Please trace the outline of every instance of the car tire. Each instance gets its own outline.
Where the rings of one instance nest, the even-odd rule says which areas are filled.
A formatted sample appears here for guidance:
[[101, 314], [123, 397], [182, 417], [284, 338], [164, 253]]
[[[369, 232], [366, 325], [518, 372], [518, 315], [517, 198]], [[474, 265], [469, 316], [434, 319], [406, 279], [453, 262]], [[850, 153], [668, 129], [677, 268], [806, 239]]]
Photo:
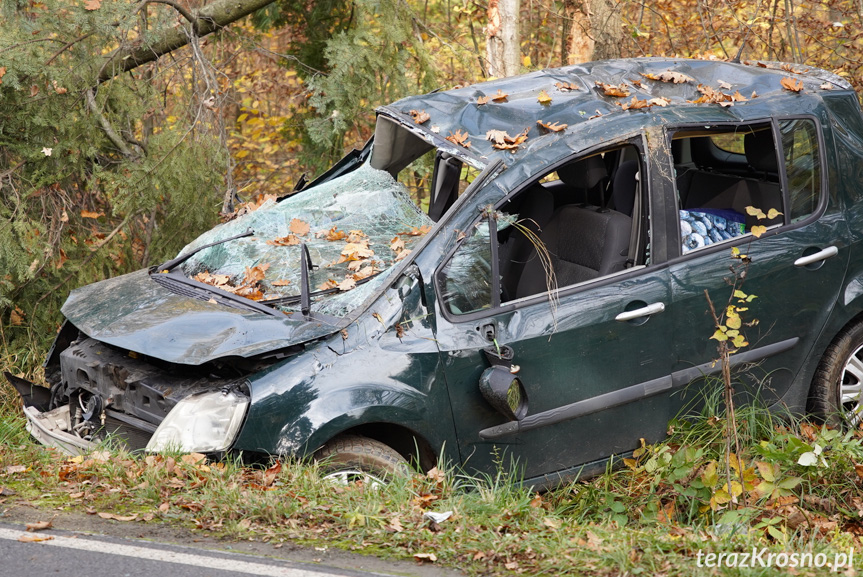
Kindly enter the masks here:
[[324, 478], [333, 480], [341, 484], [346, 484], [356, 481], [363, 481], [372, 485], [381, 484], [395, 475], [405, 475], [409, 473], [408, 463], [399, 453], [382, 442], [356, 435], [345, 435], [334, 439], [317, 451], [314, 459], [320, 463]]
[[821, 360], [814, 376], [810, 396], [809, 409], [812, 414], [830, 426], [846, 428], [856, 428], [861, 422], [861, 394], [863, 390], [863, 323], [858, 323], [842, 330], [830, 345]]

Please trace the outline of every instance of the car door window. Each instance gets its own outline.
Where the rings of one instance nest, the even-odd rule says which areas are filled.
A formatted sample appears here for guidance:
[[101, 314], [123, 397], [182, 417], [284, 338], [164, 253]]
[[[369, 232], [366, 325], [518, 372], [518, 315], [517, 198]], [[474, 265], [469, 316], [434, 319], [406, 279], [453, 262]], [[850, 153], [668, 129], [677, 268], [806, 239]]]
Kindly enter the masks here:
[[[773, 123], [722, 126], [676, 131], [672, 141], [680, 215], [681, 252], [685, 253], [730, 240], [750, 232], [753, 226], [776, 226], [801, 220], [814, 213], [820, 201], [821, 187], [820, 157], [815, 123], [810, 119], [779, 120], [777, 128], [782, 141], [777, 145]], [[754, 209], [759, 209], [764, 216], [758, 214]], [[786, 177], [783, 185], [783, 169]]]
[[[537, 176], [479, 221], [441, 271], [442, 300], [450, 313], [463, 314], [489, 308], [498, 304], [592, 281], [645, 263], [649, 260], [647, 204], [641, 188], [641, 155], [636, 145], [628, 143], [569, 160], [550, 171]], [[490, 232], [493, 228], [496, 246], [492, 246]]]

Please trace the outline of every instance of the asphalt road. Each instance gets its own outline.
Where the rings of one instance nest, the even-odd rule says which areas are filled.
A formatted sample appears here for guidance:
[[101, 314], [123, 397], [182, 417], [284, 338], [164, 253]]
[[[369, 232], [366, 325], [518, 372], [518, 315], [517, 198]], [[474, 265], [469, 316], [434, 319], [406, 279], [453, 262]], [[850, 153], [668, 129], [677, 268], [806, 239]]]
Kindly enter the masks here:
[[[237, 577], [249, 575], [272, 577], [368, 577], [381, 574], [301, 563], [279, 559], [150, 542], [143, 540], [91, 535], [51, 529], [37, 532], [26, 532], [24, 525], [0, 523], [0, 577], [44, 577], [52, 575], [71, 577]], [[21, 542], [21, 539], [44, 539], [37, 542]]]

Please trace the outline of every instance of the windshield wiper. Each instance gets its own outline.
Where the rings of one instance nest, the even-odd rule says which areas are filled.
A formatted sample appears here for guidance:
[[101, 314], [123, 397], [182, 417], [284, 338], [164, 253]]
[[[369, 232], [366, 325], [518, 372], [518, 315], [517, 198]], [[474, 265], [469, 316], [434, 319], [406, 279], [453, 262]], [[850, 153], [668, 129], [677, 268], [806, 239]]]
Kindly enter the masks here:
[[204, 245], [200, 246], [186, 254], [177, 257], [162, 264], [155, 268], [155, 272], [159, 272], [170, 271], [204, 249], [219, 245], [229, 241], [245, 237], [252, 236], [255, 232], [250, 228], [243, 233]]

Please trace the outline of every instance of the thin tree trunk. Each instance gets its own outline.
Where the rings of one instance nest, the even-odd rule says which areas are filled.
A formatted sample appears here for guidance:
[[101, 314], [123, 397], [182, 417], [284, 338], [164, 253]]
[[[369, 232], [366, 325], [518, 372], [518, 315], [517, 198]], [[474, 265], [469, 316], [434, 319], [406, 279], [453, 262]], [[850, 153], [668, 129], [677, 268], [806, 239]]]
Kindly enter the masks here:
[[520, 70], [520, 41], [518, 25], [519, 17], [519, 0], [490, 0], [487, 14], [488, 18], [488, 24], [486, 28], [486, 49], [489, 75], [499, 77], [517, 75]]

